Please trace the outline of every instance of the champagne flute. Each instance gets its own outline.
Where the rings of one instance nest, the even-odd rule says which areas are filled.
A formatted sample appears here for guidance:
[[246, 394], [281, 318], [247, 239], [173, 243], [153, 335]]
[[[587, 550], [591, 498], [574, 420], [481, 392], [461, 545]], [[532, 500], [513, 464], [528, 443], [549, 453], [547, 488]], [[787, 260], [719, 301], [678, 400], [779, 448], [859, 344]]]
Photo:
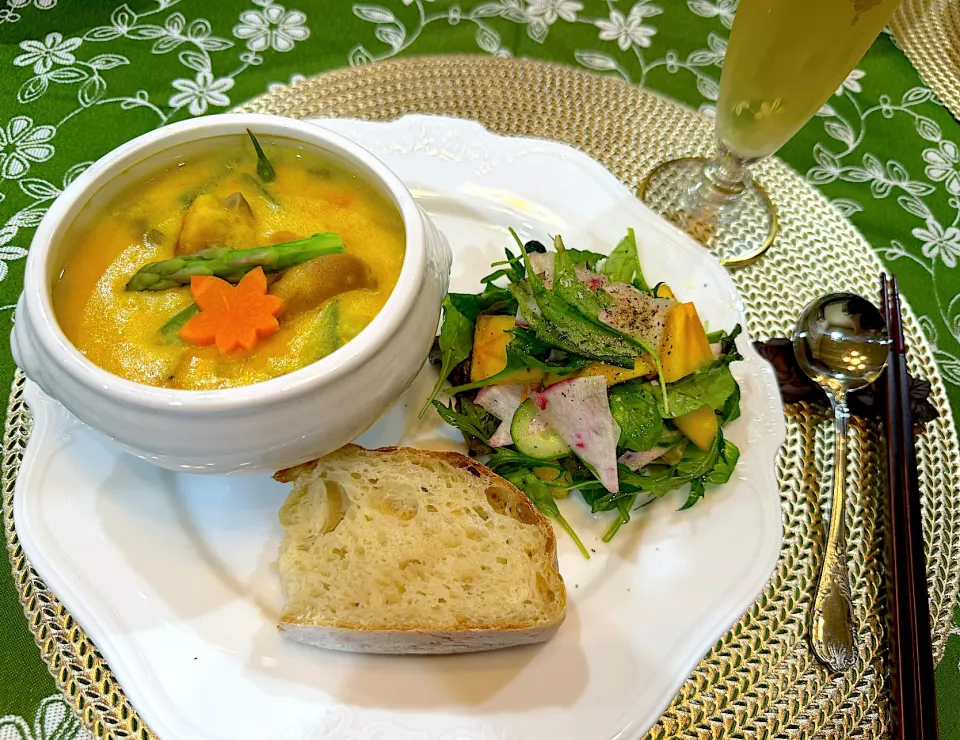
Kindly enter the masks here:
[[725, 55], [716, 110], [717, 152], [713, 158], [687, 157], [662, 163], [649, 173], [640, 188], [640, 197], [656, 210], [679, 224], [714, 251], [726, 266], [742, 265], [757, 258], [772, 244], [778, 228], [776, 210], [762, 185], [751, 177], [750, 165], [778, 150], [817, 112], [843, 82], [884, 27], [900, 0], [740, 0]]

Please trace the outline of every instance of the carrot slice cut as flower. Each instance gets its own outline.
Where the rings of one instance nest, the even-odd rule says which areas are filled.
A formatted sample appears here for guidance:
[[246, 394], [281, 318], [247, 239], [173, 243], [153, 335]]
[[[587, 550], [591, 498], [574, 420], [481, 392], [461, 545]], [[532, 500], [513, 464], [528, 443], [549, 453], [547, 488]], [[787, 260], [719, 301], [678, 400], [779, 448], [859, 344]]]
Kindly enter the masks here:
[[191, 292], [200, 312], [188, 320], [178, 332], [183, 341], [202, 346], [215, 344], [221, 354], [229, 354], [241, 348], [248, 352], [254, 349], [259, 339], [269, 336], [279, 330], [278, 316], [284, 307], [283, 299], [267, 293], [267, 281], [262, 268], [258, 267], [245, 275], [236, 286], [214, 276], [194, 276], [191, 281]]

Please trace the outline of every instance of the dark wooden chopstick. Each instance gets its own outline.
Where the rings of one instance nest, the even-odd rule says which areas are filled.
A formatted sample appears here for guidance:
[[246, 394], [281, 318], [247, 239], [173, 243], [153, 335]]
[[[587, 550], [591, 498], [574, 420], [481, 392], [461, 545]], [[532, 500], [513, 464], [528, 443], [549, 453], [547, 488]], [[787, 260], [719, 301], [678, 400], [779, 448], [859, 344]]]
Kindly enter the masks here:
[[887, 500], [884, 514], [887, 576], [887, 605], [889, 650], [891, 673], [890, 709], [892, 736], [895, 740], [937, 740], [938, 732], [928, 596], [917, 463], [910, 406], [905, 344], [897, 279], [883, 274], [881, 282], [884, 315], [892, 341], [886, 374], [885, 428], [888, 462]]

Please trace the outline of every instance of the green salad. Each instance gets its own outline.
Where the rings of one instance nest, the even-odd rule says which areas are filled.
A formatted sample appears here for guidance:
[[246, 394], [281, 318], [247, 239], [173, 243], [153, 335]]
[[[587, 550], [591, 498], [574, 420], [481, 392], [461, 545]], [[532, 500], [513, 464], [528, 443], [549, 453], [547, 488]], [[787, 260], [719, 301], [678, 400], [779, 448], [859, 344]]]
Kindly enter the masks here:
[[[636, 236], [631, 228], [609, 255], [566, 248], [558, 235], [550, 252], [536, 240], [523, 243], [512, 229], [520, 253], [505, 249], [506, 256], [482, 281], [485, 289], [477, 294], [448, 293], [436, 348], [441, 375], [421, 414], [433, 406], [445, 421], [463, 432], [472, 453], [523, 491], [543, 514], [554, 519], [573, 538], [586, 558], [590, 554], [560, 513], [556, 500], [577, 491], [593, 512], [611, 512], [611, 523], [603, 539], [608, 543], [635, 510], [678, 488], [688, 487], [684, 510], [703, 498], [707, 485], [728, 482], [740, 455], [736, 446], [724, 437], [723, 427], [739, 416], [740, 390], [728, 366], [742, 358], [734, 345], [741, 327], [708, 334], [692, 303], [679, 302], [667, 284], [648, 285], [639, 263]], [[435, 398], [448, 380], [451, 402], [448, 406]]]

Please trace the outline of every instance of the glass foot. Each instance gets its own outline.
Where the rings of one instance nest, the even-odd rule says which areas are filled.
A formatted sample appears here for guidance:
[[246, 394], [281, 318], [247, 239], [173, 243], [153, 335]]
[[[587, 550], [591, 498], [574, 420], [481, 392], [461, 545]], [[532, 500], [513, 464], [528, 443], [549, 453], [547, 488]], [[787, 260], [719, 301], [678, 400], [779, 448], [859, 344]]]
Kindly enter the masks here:
[[776, 210], [767, 193], [760, 184], [751, 179], [748, 186], [734, 202], [720, 202], [710, 198], [704, 186], [703, 171], [709, 160], [701, 157], [689, 157], [672, 160], [658, 165], [644, 178], [637, 195], [651, 208], [675, 224], [715, 254], [723, 265], [729, 268], [745, 265], [757, 259], [772, 245], [779, 228]]

